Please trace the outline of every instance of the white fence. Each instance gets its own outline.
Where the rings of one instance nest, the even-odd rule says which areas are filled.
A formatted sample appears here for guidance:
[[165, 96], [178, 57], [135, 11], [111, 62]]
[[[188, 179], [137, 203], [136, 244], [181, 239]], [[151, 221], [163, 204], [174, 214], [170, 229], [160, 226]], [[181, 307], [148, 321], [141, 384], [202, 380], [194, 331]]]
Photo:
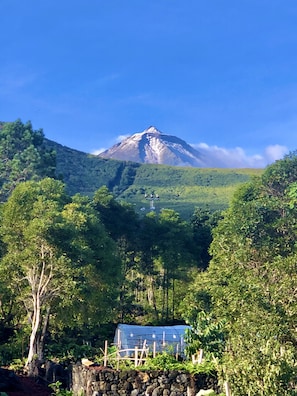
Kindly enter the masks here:
[[[109, 342], [105, 341], [103, 361], [103, 365], [106, 367], [108, 364], [115, 365], [118, 369], [121, 361], [131, 361], [135, 367], [139, 366], [145, 363], [146, 360], [149, 356], [154, 358], [157, 354], [157, 350], [156, 343], [153, 342], [151, 350], [148, 345], [145, 339], [142, 346], [142, 347], [135, 346], [134, 348], [128, 348], [122, 349], [117, 347], [116, 351], [112, 352], [108, 352], [108, 343]], [[179, 347], [177, 343], [174, 353], [177, 360], [180, 355]]]

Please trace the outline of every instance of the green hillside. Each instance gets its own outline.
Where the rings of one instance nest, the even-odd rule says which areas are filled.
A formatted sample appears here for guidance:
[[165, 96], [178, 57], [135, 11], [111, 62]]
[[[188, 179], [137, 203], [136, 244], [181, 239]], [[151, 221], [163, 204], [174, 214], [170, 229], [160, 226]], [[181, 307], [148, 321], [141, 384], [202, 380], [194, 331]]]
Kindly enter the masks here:
[[[56, 151], [57, 159], [57, 175], [65, 181], [69, 194], [79, 193], [90, 196], [99, 188], [105, 185], [118, 199], [132, 204], [137, 212], [145, 214], [154, 206], [156, 211], [166, 208], [173, 209], [181, 214], [182, 218], [188, 218], [193, 212], [196, 207], [213, 210], [221, 210], [227, 207], [234, 192], [238, 185], [247, 181], [254, 175], [262, 174], [263, 169], [229, 169], [221, 168], [213, 169], [176, 167], [161, 165], [141, 164], [130, 162], [105, 159], [69, 148], [46, 139], [46, 145]], [[154, 194], [154, 200], [150, 199], [150, 194]], [[160, 198], [155, 200], [156, 193]], [[146, 193], [149, 198], [144, 198]]]
[[[133, 185], [129, 186], [119, 197], [135, 205], [136, 210], [145, 212], [150, 210], [151, 203], [150, 194], [158, 195], [160, 199], [153, 199], [153, 204], [156, 210], [167, 208], [173, 209], [180, 213], [184, 218], [188, 218], [193, 212], [196, 207], [213, 210], [221, 210], [227, 207], [234, 191], [238, 185], [249, 180], [252, 175], [260, 174], [263, 170], [247, 169], [214, 169], [173, 167], [157, 165], [142, 165], [137, 170]], [[145, 193], [149, 195], [145, 199]]]
[[105, 185], [111, 190], [113, 190], [114, 186], [120, 184], [123, 171], [125, 167], [125, 163], [117, 161], [103, 159], [96, 156], [87, 154], [83, 152], [66, 147], [52, 141], [45, 139], [48, 148], [55, 150], [57, 163], [56, 166], [56, 175], [66, 183], [68, 191], [71, 195], [78, 193], [91, 196], [94, 192], [103, 185]]

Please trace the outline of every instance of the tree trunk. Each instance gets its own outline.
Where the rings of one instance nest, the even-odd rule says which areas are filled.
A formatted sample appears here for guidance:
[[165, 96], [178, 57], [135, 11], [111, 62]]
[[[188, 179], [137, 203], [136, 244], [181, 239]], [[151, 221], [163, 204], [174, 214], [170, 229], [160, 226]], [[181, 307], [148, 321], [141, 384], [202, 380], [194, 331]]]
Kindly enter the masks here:
[[47, 331], [49, 323], [50, 311], [50, 307], [47, 307], [46, 312], [43, 319], [43, 325], [41, 331], [40, 335], [39, 333], [36, 339], [36, 351], [37, 357], [39, 360], [43, 360], [44, 358], [44, 349], [46, 338]]
[[154, 280], [153, 276], [150, 276], [149, 279], [147, 291], [147, 298], [149, 305], [153, 307], [155, 318], [157, 321], [159, 318], [157, 307], [155, 292], [154, 284]]
[[166, 305], [166, 272], [164, 268], [163, 270], [162, 288], [162, 317], [163, 321], [165, 319]]
[[169, 272], [167, 268], [166, 273], [166, 322], [168, 321], [169, 317], [169, 276], [168, 272]]
[[175, 279], [176, 278], [172, 277], [172, 319], [174, 322], [175, 312]]
[[29, 344], [29, 350], [27, 359], [26, 363], [26, 367], [29, 373], [29, 374], [33, 374], [33, 372], [34, 368], [32, 364], [34, 360], [34, 358], [37, 354], [37, 335], [40, 324], [40, 302], [39, 295], [35, 294], [33, 297], [33, 314], [31, 326], [31, 332]]

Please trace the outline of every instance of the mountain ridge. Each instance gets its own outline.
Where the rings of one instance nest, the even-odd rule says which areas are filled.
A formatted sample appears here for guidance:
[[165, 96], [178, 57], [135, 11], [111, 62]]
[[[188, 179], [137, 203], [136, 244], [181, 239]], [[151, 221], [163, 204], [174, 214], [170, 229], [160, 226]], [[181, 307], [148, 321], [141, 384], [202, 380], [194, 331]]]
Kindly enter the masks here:
[[102, 158], [130, 161], [145, 164], [153, 164], [188, 167], [208, 167], [207, 160], [203, 154], [194, 148], [185, 141], [175, 136], [165, 134], [160, 131], [154, 126], [151, 126], [142, 132], [139, 132], [132, 135], [99, 154], [97, 155]]

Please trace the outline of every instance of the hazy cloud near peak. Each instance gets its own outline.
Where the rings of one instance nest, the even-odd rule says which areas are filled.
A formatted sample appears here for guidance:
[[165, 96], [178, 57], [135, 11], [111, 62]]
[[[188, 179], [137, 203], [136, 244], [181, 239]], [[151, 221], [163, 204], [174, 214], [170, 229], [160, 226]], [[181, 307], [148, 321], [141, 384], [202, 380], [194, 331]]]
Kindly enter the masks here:
[[113, 143], [111, 143], [110, 147], [106, 148], [102, 148], [96, 149], [91, 152], [91, 154], [96, 155], [98, 155], [108, 149], [115, 144], [122, 142], [124, 140], [130, 136], [132, 136], [127, 134], [128, 135], [119, 135], [119, 136], [115, 138]]
[[131, 136], [132, 135], [127, 134], [125, 135], [119, 135], [116, 139], [116, 143], [120, 143], [121, 142], [127, 138]]
[[100, 148], [95, 150], [94, 150], [90, 153], [93, 155], [98, 155], [106, 150], [106, 148]]
[[247, 155], [243, 148], [239, 147], [229, 149], [221, 147], [215, 146], [210, 146], [205, 143], [201, 143], [197, 144], [192, 144], [192, 146], [200, 152], [206, 159], [208, 166], [213, 167], [243, 168], [263, 168], [277, 160], [282, 158], [288, 152], [288, 148], [284, 146], [278, 145], [271, 145], [265, 148], [264, 152], [260, 154], [251, 155]]

